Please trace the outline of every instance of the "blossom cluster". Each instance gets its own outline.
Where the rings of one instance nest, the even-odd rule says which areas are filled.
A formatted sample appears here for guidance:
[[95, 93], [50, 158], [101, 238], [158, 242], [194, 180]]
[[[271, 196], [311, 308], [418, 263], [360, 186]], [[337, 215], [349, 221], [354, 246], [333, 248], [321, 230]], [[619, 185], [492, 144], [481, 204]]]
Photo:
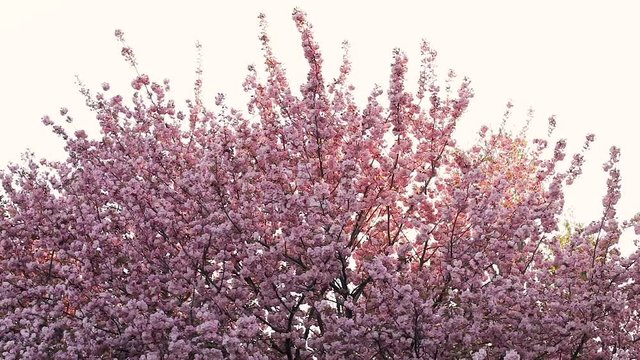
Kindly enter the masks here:
[[[615, 211], [620, 195], [619, 150], [613, 147], [604, 169], [608, 175], [601, 217], [583, 227], [573, 226], [564, 233], [559, 225], [564, 205], [564, 189], [582, 173], [583, 152], [572, 156], [568, 171], [560, 171], [567, 145], [560, 139], [546, 152], [551, 141], [494, 133], [482, 126], [477, 144], [464, 150], [451, 137], [473, 94], [468, 78], [462, 80], [457, 92], [441, 92], [435, 70], [436, 52], [424, 41], [417, 94], [410, 93], [406, 79], [408, 59], [399, 49], [393, 52], [388, 92], [374, 87], [363, 107], [356, 104], [348, 76], [351, 69], [347, 49], [336, 80], [325, 81], [322, 56], [305, 13], [296, 9], [293, 14], [310, 72], [299, 93], [290, 87], [284, 68], [272, 51], [264, 17], [260, 17], [265, 74], [251, 66], [243, 87], [250, 97], [246, 112], [227, 107], [222, 93], [215, 98], [216, 111], [207, 108], [196, 80], [195, 98], [183, 112], [166, 96], [170, 86], [138, 73], [131, 83], [134, 93], [129, 103], [103, 83], [101, 92], [87, 100], [99, 123], [102, 135], [93, 139], [80, 129], [71, 135], [47, 115], [42, 122], [65, 140], [68, 159], [56, 163], [27, 156], [25, 166], [12, 165], [0, 175], [4, 191], [0, 207], [0, 356], [4, 359], [138, 358], [143, 359], [500, 359], [640, 358], [638, 306], [638, 252], [622, 258], [617, 243], [624, 228], [640, 228], [640, 216], [620, 224]], [[125, 60], [137, 66], [131, 47], [121, 50]], [[595, 139], [588, 134], [583, 150]], [[115, 34], [124, 45], [123, 31]], [[556, 118], [549, 118], [550, 134]]]

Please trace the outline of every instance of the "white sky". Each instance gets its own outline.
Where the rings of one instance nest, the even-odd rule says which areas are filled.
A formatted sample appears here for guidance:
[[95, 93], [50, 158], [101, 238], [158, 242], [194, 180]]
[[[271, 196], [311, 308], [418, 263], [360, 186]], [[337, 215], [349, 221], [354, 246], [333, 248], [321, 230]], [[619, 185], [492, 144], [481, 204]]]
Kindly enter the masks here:
[[495, 1], [297, 1], [82, 1], [4, 1], [0, 2], [0, 166], [17, 159], [28, 146], [39, 156], [61, 158], [63, 144], [39, 122], [42, 114], [56, 115], [62, 105], [77, 119], [73, 126], [85, 128], [95, 135], [95, 118], [88, 112], [74, 82], [76, 73], [94, 91], [102, 81], [110, 81], [113, 89], [128, 97], [133, 70], [122, 60], [113, 30], [120, 27], [136, 53], [142, 71], [158, 81], [169, 77], [177, 104], [191, 95], [196, 58], [194, 44], [198, 39], [204, 46], [205, 95], [212, 101], [216, 92], [225, 92], [232, 106], [244, 108], [241, 85], [250, 63], [261, 64], [257, 16], [260, 11], [266, 12], [277, 57], [286, 65], [293, 88], [297, 88], [306, 71], [298, 34], [289, 14], [296, 5], [307, 11], [325, 59], [326, 78], [335, 77], [341, 58], [340, 42], [347, 39], [351, 44], [353, 71], [351, 79], [362, 100], [376, 82], [386, 88], [393, 47], [405, 49], [410, 60], [409, 87], [414, 86], [418, 67], [420, 38], [426, 38], [439, 53], [438, 64], [443, 73], [451, 67], [461, 76], [470, 76], [476, 95], [458, 130], [457, 137], [467, 144], [482, 123], [498, 127], [507, 101], [511, 98], [516, 106], [509, 126], [517, 132], [524, 123], [528, 106], [536, 109], [531, 134], [543, 134], [549, 114], [558, 114], [556, 136], [568, 138], [570, 150], [580, 147], [587, 132], [596, 132], [596, 144], [587, 157], [585, 173], [568, 196], [569, 210], [577, 221], [589, 221], [600, 214], [605, 179], [599, 169], [613, 143], [622, 148], [623, 198], [620, 203], [620, 215], [627, 217], [640, 210], [640, 171], [636, 157], [640, 150], [638, 138], [640, 65], [640, 13], [633, 1], [541, 1], [531, 2]]

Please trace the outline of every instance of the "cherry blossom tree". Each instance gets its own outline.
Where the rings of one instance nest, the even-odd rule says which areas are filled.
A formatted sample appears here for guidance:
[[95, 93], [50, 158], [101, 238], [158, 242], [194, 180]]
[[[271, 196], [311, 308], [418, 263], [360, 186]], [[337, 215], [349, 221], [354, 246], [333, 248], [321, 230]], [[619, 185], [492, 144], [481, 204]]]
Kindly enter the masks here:
[[[323, 59], [304, 12], [295, 9], [293, 17], [310, 71], [299, 91], [290, 87], [284, 68], [272, 51], [264, 17], [260, 16], [265, 73], [251, 66], [243, 87], [251, 97], [245, 112], [228, 107], [222, 94], [209, 107], [203, 98], [200, 66], [192, 100], [183, 112], [167, 96], [169, 81], [157, 83], [138, 72], [130, 101], [111, 93], [107, 82], [95, 96], [84, 86], [82, 92], [100, 124], [101, 136], [92, 140], [83, 129], [73, 133], [47, 116], [42, 121], [66, 142], [67, 160], [55, 162], [26, 155], [24, 165], [10, 165], [2, 174], [2, 216], [0, 223], [0, 353], [4, 359], [479, 359], [640, 358], [638, 307], [638, 252], [622, 257], [617, 244], [623, 229], [638, 227], [640, 216], [621, 223], [615, 212], [620, 195], [619, 150], [613, 147], [603, 169], [608, 175], [601, 217], [581, 228], [564, 230], [562, 219], [564, 189], [581, 174], [584, 152], [576, 153], [563, 170], [566, 142], [526, 138], [480, 128], [477, 145], [464, 150], [451, 137], [473, 94], [468, 78], [461, 81], [457, 91], [439, 88], [434, 61], [437, 53], [424, 41], [416, 93], [408, 92], [406, 55], [394, 49], [388, 91], [375, 87], [362, 108], [354, 99], [347, 45], [337, 79], [325, 79]], [[117, 30], [124, 58], [138, 71], [136, 57]], [[587, 135], [583, 151], [595, 138]], [[447, 83], [455, 81], [455, 73], [449, 72]], [[60, 116], [72, 121], [64, 107]], [[550, 133], [556, 120], [550, 117]]]

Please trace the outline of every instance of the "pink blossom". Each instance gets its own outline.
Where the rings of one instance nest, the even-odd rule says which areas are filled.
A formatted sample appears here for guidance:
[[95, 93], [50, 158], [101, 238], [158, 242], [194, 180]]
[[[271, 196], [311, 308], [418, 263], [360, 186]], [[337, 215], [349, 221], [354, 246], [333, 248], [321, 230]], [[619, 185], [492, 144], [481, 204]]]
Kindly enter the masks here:
[[520, 359], [520, 355], [515, 351], [513, 350], [508, 350], [503, 358], [505, 360], [518, 360]]
[[472, 355], [472, 360], [485, 360], [487, 356], [487, 351], [483, 348], [479, 350]]
[[42, 119], [42, 123], [47, 126], [52, 125], [53, 125], [53, 120], [52, 122], [49, 116], [43, 116]]
[[78, 138], [86, 138], [87, 136], [86, 132], [83, 130], [79, 130], [75, 131], [74, 135]]

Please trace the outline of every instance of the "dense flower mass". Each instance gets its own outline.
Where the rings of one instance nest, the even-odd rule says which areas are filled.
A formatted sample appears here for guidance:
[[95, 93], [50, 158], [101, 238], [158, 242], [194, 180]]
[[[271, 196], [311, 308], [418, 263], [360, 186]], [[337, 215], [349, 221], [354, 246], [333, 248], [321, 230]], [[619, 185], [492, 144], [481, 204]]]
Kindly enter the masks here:
[[[169, 81], [158, 83], [140, 73], [130, 83], [135, 91], [129, 103], [103, 83], [97, 96], [83, 91], [100, 124], [101, 137], [93, 140], [82, 129], [71, 134], [47, 116], [42, 121], [66, 141], [67, 161], [52, 162], [27, 156], [24, 166], [12, 165], [3, 173], [0, 227], [0, 354], [3, 359], [444, 359], [628, 359], [640, 357], [638, 306], [638, 252], [622, 258], [617, 243], [623, 228], [638, 227], [640, 216], [620, 224], [615, 209], [620, 196], [619, 151], [614, 147], [603, 170], [609, 174], [601, 219], [563, 231], [559, 223], [563, 208], [563, 189], [580, 175], [584, 154], [574, 155], [564, 172], [565, 142], [532, 141], [481, 127], [478, 143], [468, 150], [457, 146], [451, 135], [474, 94], [465, 78], [457, 91], [440, 91], [435, 74], [435, 51], [424, 41], [417, 94], [407, 91], [407, 56], [397, 49], [393, 53], [388, 91], [375, 87], [362, 108], [356, 104], [348, 76], [351, 69], [347, 49], [337, 78], [330, 81], [323, 74], [323, 59], [305, 14], [297, 9], [293, 14], [309, 69], [307, 78], [298, 91], [291, 88], [282, 65], [273, 54], [263, 15], [261, 39], [265, 60], [265, 74], [251, 66], [243, 88], [251, 97], [245, 112], [228, 107], [222, 94], [216, 97], [211, 111], [201, 96], [200, 67], [194, 98], [183, 113], [167, 96]], [[124, 58], [138, 70], [134, 53], [117, 30]], [[588, 134], [583, 150], [594, 140]], [[550, 133], [556, 118], [550, 118]]]

